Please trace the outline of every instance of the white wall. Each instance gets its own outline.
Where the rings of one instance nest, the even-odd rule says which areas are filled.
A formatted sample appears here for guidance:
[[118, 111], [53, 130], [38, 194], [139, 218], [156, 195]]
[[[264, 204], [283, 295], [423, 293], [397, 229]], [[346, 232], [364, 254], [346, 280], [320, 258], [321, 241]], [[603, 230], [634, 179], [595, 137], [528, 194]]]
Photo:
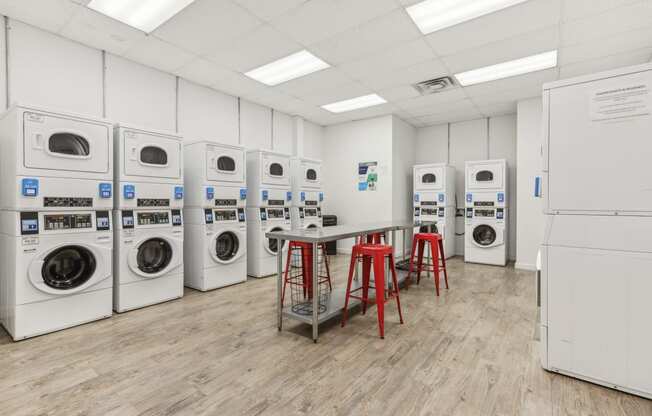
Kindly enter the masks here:
[[531, 270], [535, 269], [537, 251], [543, 239], [544, 221], [541, 199], [534, 197], [534, 178], [541, 175], [541, 158], [542, 106], [541, 97], [527, 100], [520, 101], [517, 106], [517, 161], [518, 165], [517, 176], [517, 204], [518, 208], [516, 260], [516, 267]]
[[[324, 206], [324, 213], [338, 215], [338, 224], [352, 224], [379, 221], [392, 221], [393, 190], [392, 185], [392, 115], [345, 123], [324, 128], [324, 146], [322, 150], [324, 187], [326, 195]], [[358, 191], [358, 162], [379, 162], [379, 178], [377, 191]], [[338, 251], [350, 252], [352, 240], [338, 241]]]
[[[392, 125], [392, 191], [393, 195], [392, 206], [392, 221], [413, 221], [413, 168], [416, 158], [416, 151], [417, 133], [416, 129], [399, 118], [394, 115]], [[403, 246], [402, 233], [398, 233], [396, 243], [396, 254], [402, 255]], [[411, 246], [412, 230], [407, 230], [405, 246], [407, 250]]]
[[[464, 208], [464, 181], [465, 161], [482, 160], [492, 158], [506, 158], [509, 165], [510, 185], [509, 189], [510, 217], [510, 236], [509, 241], [510, 259], [516, 259], [516, 206], [518, 202], [517, 193], [516, 178], [516, 118], [513, 114], [485, 119], [480, 119], [428, 127], [418, 129], [417, 134], [415, 159], [417, 163], [448, 163], [456, 168], [456, 196], [458, 208]], [[464, 216], [456, 217], [456, 255], [464, 255]]]
[[324, 127], [305, 120], [303, 122], [303, 156], [315, 159], [322, 159], [324, 140]]
[[277, 111], [273, 111], [272, 116], [273, 116], [272, 135], [272, 148], [276, 151], [288, 154], [293, 155], [294, 118], [284, 113]]

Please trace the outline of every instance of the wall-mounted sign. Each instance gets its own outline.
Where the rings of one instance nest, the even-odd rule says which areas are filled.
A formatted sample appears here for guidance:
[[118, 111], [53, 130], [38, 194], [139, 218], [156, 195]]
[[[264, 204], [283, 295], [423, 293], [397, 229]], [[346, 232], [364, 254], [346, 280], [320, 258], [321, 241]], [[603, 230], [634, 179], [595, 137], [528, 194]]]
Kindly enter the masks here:
[[377, 191], [378, 173], [378, 162], [362, 162], [358, 164], [358, 191]]

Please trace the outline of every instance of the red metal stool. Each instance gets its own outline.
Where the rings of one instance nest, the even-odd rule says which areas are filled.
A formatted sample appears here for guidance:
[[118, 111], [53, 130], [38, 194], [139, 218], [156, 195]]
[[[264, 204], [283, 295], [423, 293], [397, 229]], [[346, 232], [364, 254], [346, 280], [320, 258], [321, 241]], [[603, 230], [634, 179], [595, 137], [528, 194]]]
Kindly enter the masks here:
[[[440, 280], [440, 269], [444, 274], [446, 289], [449, 289], [446, 267], [445, 255], [443, 245], [443, 239], [440, 234], [430, 233], [416, 233], [413, 238], [412, 249], [407, 280], [408, 284], [414, 269], [414, 261], [415, 253], [418, 246], [417, 273], [417, 284], [419, 284], [421, 272], [425, 267], [425, 271], [432, 271], [434, 275], [435, 286], [437, 296], [439, 296]], [[426, 242], [430, 245], [432, 260], [432, 264], [424, 264], [423, 259], [424, 251]]]
[[[292, 263], [292, 255], [300, 256], [301, 277], [300, 281], [303, 288], [303, 293], [304, 297], [312, 298], [312, 290], [313, 244], [305, 242], [291, 241], [289, 244], [284, 277], [284, 282], [281, 299], [281, 305], [284, 302], [287, 285], [292, 283], [291, 280], [297, 282], [294, 275], [292, 280], [289, 274]], [[329, 268], [328, 257], [326, 254], [326, 247], [325, 243], [320, 243], [318, 249], [323, 252], [324, 263], [326, 270], [326, 277], [320, 277], [318, 284], [327, 282], [331, 292], [332, 290], [332, 285]]]
[[[348, 306], [350, 298], [360, 300], [362, 304], [362, 314], [366, 313], [367, 304], [376, 302], [377, 307], [380, 339], [384, 339], [384, 305], [390, 300], [394, 298], [396, 299], [401, 324], [403, 324], [403, 319], [401, 310], [397, 279], [392, 246], [372, 244], [358, 244], [353, 247], [349, 271], [345, 302], [341, 326], [345, 325], [348, 314]], [[363, 260], [363, 277], [362, 286], [355, 289], [351, 289], [356, 263], [356, 261], [361, 256]], [[389, 258], [389, 263], [392, 275], [392, 287], [389, 291], [387, 298], [385, 296], [385, 258]], [[370, 301], [368, 296], [369, 288], [376, 290], [375, 301]], [[374, 286], [370, 288], [370, 278], [372, 263], [374, 268]], [[351, 294], [361, 290], [363, 296], [358, 296]]]
[[[382, 244], [384, 241], [386, 244], [386, 238], [385, 233], [372, 233], [374, 234], [370, 234], [366, 235], [366, 244]], [[356, 244], [364, 244], [363, 237], [365, 236], [358, 236], [356, 239]]]

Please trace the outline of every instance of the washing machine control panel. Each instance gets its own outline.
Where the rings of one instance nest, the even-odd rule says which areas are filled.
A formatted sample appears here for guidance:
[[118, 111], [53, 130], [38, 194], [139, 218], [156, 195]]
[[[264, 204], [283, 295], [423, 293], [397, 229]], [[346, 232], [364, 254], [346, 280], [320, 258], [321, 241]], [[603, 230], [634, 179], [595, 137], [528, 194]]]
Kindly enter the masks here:
[[62, 214], [44, 215], [43, 219], [44, 221], [44, 231], [72, 230], [75, 229], [87, 229], [92, 228], [92, 213], [85, 213], [83, 214]]
[[182, 218], [181, 210], [177, 209], [173, 209], [171, 213], [172, 215], [172, 225], [175, 226], [182, 226], [183, 223]]
[[38, 212], [20, 212], [20, 227], [22, 235], [33, 235], [39, 233], [39, 229]]
[[89, 208], [93, 206], [93, 198], [69, 197], [44, 197], [43, 201], [44, 207], [51, 207], [58, 208], [56, 207], [66, 208], [70, 207]]
[[237, 221], [238, 218], [236, 209], [229, 209], [227, 210], [215, 210], [214, 212], [214, 216], [215, 222], [233, 222]]
[[213, 224], [214, 220], [213, 213], [211, 209], [205, 209], [204, 212], [205, 220], [206, 224]]
[[480, 209], [476, 208], [474, 211], [474, 215], [475, 217], [486, 218], [494, 218], [495, 216], [495, 210], [493, 209]]
[[215, 202], [215, 206], [218, 207], [233, 207], [237, 206], [237, 199], [216, 199]]
[[267, 209], [267, 218], [270, 219], [284, 219], [285, 217], [284, 209], [282, 208], [271, 208]]
[[129, 210], [125, 210], [123, 211], [122, 212], [122, 228], [125, 229], [133, 229], [135, 224], [134, 219], [133, 211]]
[[501, 220], [504, 219], [504, 208], [497, 208], [496, 213], [496, 219], [497, 219]]
[[96, 214], [96, 229], [99, 231], [106, 231], [110, 230], [110, 216], [109, 211], [97, 211]]
[[138, 225], [166, 225], [170, 223], [170, 216], [168, 211], [163, 211], [159, 212], [138, 212], [137, 217]]
[[137, 199], [137, 206], [140, 207], [169, 207], [170, 205], [170, 199], [162, 198], [155, 199], [151, 198], [143, 199], [145, 198], [141, 198]]
[[241, 223], [245, 223], [246, 219], [245, 213], [245, 209], [243, 208], [238, 208], [238, 221]]

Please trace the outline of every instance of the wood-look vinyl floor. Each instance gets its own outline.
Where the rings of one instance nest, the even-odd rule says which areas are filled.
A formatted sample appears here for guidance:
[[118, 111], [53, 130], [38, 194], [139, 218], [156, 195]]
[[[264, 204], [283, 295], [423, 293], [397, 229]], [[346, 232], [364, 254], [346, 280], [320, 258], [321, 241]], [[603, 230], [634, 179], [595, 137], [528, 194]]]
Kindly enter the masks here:
[[[189, 289], [183, 299], [119, 315], [112, 318], [14, 344], [4, 332], [0, 332], [0, 415], [29, 415], [351, 415], [533, 415], [652, 416], [652, 402], [542, 370], [538, 361], [534, 278], [531, 273], [505, 268], [465, 264], [456, 258], [449, 262], [451, 288], [436, 299], [432, 280], [401, 292], [405, 325], [399, 325], [394, 303], [386, 306], [386, 340], [378, 339], [375, 308], [365, 316], [354, 314], [343, 330], [336, 321], [322, 329], [319, 344], [312, 343], [308, 326], [285, 320], [283, 333], [275, 329], [275, 279], [251, 280], [243, 284], [203, 294]], [[337, 284], [343, 284], [347, 257], [341, 256], [331, 259]]]

